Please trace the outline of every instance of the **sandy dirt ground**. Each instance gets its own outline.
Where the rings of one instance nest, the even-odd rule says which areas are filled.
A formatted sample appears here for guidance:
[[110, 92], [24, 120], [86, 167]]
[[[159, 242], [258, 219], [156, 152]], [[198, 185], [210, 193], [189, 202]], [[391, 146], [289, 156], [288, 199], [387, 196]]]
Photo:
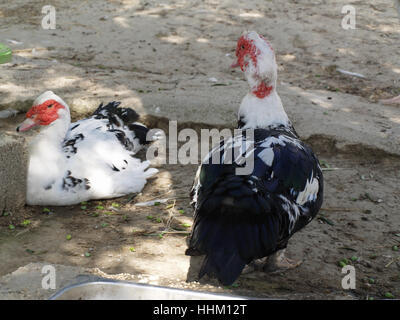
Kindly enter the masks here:
[[[341, 9], [348, 1], [254, 1], [244, 4], [228, 1], [50, 1], [57, 10], [57, 29], [44, 31], [40, 26], [42, 6], [49, 1], [25, 1], [0, 4], [0, 40], [14, 50], [14, 62], [0, 66], [0, 109], [13, 107], [23, 112], [29, 108], [34, 98], [44, 90], [51, 89], [64, 98], [71, 106], [74, 120], [84, 116], [102, 101], [119, 100], [137, 110], [149, 126], [167, 129], [168, 120], [178, 120], [181, 126], [195, 129], [233, 127], [241, 98], [246, 92], [247, 86], [240, 72], [230, 70], [237, 38], [244, 29], [255, 29], [270, 39], [276, 51], [279, 68], [279, 91], [286, 109], [301, 136], [315, 149], [325, 169], [325, 200], [319, 217], [291, 239], [287, 256], [304, 261], [298, 268], [279, 274], [255, 273], [241, 276], [234, 285], [226, 288], [209, 279], [194, 281], [199, 262], [184, 255], [193, 217], [188, 194], [197, 165], [159, 165], [160, 173], [148, 183], [142, 193], [108, 201], [95, 201], [72, 207], [25, 207], [25, 225], [9, 216], [0, 216], [0, 278], [0, 298], [47, 298], [51, 293], [36, 290], [43, 274], [24, 278], [24, 269], [12, 272], [31, 263], [46, 263], [59, 266], [60, 274], [65, 266], [79, 268], [79, 272], [111, 278], [198, 290], [230, 293], [255, 297], [298, 299], [359, 299], [400, 297], [400, 255], [396, 248], [400, 243], [400, 113], [399, 106], [384, 106], [378, 100], [400, 94], [400, 23], [393, 2], [380, 0], [371, 4], [361, 1], [351, 1], [357, 11], [357, 30], [343, 30]], [[339, 262], [345, 258], [355, 267], [357, 281], [355, 290], [344, 290], [341, 285], [343, 276]], [[21, 114], [14, 118], [0, 121], [0, 130], [10, 131], [24, 118]], [[134, 204], [155, 199], [168, 199], [166, 203], [141, 208]], [[351, 76], [338, 72], [337, 68], [361, 74], [365, 77]], [[16, 283], [16, 279], [27, 279], [23, 291]]]

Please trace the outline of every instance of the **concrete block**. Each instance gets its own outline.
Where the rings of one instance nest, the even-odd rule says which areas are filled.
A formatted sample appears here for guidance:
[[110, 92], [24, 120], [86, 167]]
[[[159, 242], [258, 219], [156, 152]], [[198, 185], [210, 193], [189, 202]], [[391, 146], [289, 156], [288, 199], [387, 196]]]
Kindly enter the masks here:
[[13, 219], [14, 220], [18, 220], [18, 215], [22, 215], [21, 209], [25, 205], [26, 197], [26, 187], [27, 175], [28, 155], [27, 146], [24, 137], [14, 134], [6, 132], [0, 132], [0, 216], [5, 212], [10, 213]]

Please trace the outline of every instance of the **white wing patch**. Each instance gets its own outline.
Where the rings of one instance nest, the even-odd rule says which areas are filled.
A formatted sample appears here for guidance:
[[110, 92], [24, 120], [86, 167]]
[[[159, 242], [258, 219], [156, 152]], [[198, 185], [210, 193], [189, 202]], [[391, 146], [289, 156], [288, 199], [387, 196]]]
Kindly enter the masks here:
[[270, 148], [272, 144], [276, 145], [275, 144], [279, 145], [284, 146], [288, 143], [292, 143], [293, 144], [298, 148], [302, 150], [304, 150], [304, 148], [301, 144], [298, 139], [287, 136], [281, 135], [278, 137], [269, 137], [262, 141], [260, 145], [261, 147]]
[[246, 139], [246, 137], [242, 135], [236, 135], [226, 140], [222, 146], [218, 145], [211, 150], [203, 160], [203, 163], [207, 163], [211, 160], [213, 164], [230, 164], [235, 163], [239, 165], [243, 164], [253, 153], [255, 151], [254, 146], [254, 141], [252, 140]]
[[274, 158], [274, 153], [273, 149], [269, 147], [265, 149], [258, 154], [258, 157], [268, 166], [272, 166], [272, 165]]
[[[279, 145], [284, 146], [288, 143], [294, 144], [298, 149], [304, 150], [304, 148], [297, 139], [281, 135], [278, 137], [269, 137], [260, 142], [255, 143], [255, 141], [249, 139], [242, 135], [237, 135], [225, 141], [222, 147], [218, 145], [211, 150], [207, 156], [203, 159], [203, 163], [209, 162], [210, 158], [216, 161], [217, 165], [221, 160], [221, 163], [230, 164], [234, 162], [240, 165], [241, 164], [252, 155], [255, 150], [255, 144], [265, 149], [259, 153], [258, 156], [266, 165], [271, 166], [274, 159], [274, 153], [272, 145]], [[222, 151], [222, 156], [220, 160], [219, 155]], [[237, 158], [232, 159], [232, 155]]]
[[304, 205], [307, 201], [312, 201], [316, 200], [319, 188], [319, 182], [317, 178], [313, 178], [313, 174], [312, 173], [311, 177], [307, 182], [304, 190], [299, 193], [296, 200], [296, 203], [300, 205]]
[[289, 232], [290, 234], [294, 227], [296, 222], [301, 214], [301, 213], [298, 206], [293, 204], [292, 202], [282, 195], [279, 195], [279, 196], [284, 202], [282, 205], [282, 207], [288, 215], [289, 219]]
[[304, 147], [299, 143], [299, 141], [293, 138], [281, 135], [278, 137], [269, 137], [262, 141], [260, 144], [261, 147], [266, 148], [258, 154], [258, 156], [267, 166], [271, 166], [273, 162], [274, 158], [274, 152], [272, 147], [270, 146], [275, 145], [279, 145], [284, 146], [288, 143], [292, 143], [293, 144], [298, 148], [304, 151]]

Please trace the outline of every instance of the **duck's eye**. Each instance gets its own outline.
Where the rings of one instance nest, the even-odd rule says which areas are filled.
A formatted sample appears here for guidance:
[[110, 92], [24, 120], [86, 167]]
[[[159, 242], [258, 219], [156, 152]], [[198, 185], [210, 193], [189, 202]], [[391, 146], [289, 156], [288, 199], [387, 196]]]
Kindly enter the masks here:
[[53, 104], [50, 104], [50, 106], [49, 104], [47, 108], [49, 109], [53, 107]]
[[245, 49], [245, 46], [243, 45], [241, 45], [241, 49]]

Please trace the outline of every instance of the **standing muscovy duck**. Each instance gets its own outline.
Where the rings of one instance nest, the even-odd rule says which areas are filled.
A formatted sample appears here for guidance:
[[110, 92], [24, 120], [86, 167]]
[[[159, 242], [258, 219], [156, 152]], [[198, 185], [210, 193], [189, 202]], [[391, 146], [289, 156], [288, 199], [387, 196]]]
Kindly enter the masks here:
[[149, 162], [138, 159], [133, 156], [147, 143], [146, 138], [148, 130], [144, 125], [137, 122], [139, 116], [134, 110], [127, 108], [118, 108], [120, 102], [112, 102], [106, 105], [101, 104], [91, 117], [72, 123], [70, 121], [70, 110], [67, 104], [58, 96], [50, 91], [46, 91], [35, 100], [32, 107], [26, 114], [26, 120], [17, 127], [18, 132], [26, 131], [38, 125], [42, 126], [41, 130], [31, 141], [29, 147], [29, 162], [27, 184], [27, 205], [71, 205], [93, 199], [106, 199], [123, 196], [129, 193], [140, 192], [143, 188], [147, 179], [157, 173], [157, 169], [149, 168]]
[[[238, 61], [232, 67], [240, 66], [250, 86], [250, 91], [242, 101], [239, 112], [239, 134], [228, 140], [224, 140], [210, 152], [198, 169], [191, 193], [192, 204], [195, 210], [194, 221], [186, 252], [190, 256], [205, 255], [199, 274], [199, 279], [206, 275], [217, 278], [224, 285], [230, 285], [239, 277], [246, 265], [260, 266], [260, 259], [267, 257], [265, 265], [261, 259], [263, 271], [292, 268], [300, 264], [285, 257], [284, 251], [291, 236], [301, 229], [315, 217], [322, 205], [323, 193], [323, 178], [319, 162], [311, 149], [300, 140], [286, 114], [276, 90], [277, 78], [277, 66], [273, 49], [269, 43], [255, 32], [246, 32], [238, 40], [236, 54]], [[242, 157], [248, 160], [253, 157], [253, 169], [250, 174], [238, 175], [236, 169], [243, 167], [244, 163], [231, 156], [235, 148], [240, 148]], [[252, 130], [253, 137], [248, 138], [246, 130]], [[230, 163], [223, 163], [227, 158], [236, 159]], [[221, 165], [210, 159], [218, 159]]]

